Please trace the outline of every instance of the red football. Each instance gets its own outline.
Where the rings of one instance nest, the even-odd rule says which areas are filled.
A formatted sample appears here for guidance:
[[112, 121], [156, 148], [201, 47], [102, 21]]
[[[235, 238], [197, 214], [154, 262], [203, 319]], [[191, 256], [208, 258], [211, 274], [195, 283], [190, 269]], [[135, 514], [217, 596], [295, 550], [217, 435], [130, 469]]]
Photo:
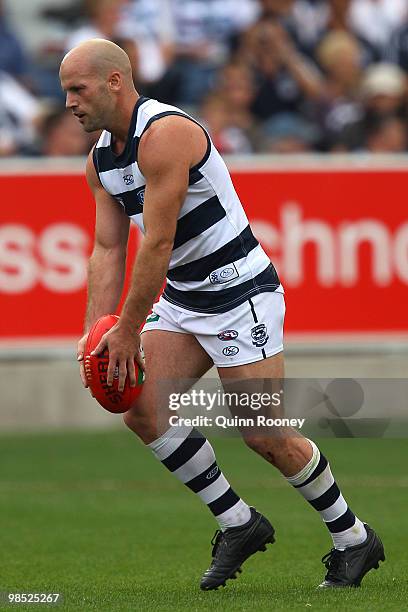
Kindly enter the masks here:
[[143, 373], [135, 361], [136, 377], [137, 381], [135, 387], [131, 388], [127, 376], [123, 392], [118, 391], [118, 375], [116, 369], [112, 386], [108, 386], [107, 381], [107, 373], [109, 361], [109, 353], [107, 347], [100, 355], [91, 355], [91, 352], [95, 349], [103, 335], [117, 323], [119, 317], [115, 315], [105, 315], [98, 319], [89, 332], [85, 349], [84, 360], [85, 373], [89, 388], [93, 396], [103, 408], [113, 413], [124, 413], [131, 407], [141, 391], [144, 378]]

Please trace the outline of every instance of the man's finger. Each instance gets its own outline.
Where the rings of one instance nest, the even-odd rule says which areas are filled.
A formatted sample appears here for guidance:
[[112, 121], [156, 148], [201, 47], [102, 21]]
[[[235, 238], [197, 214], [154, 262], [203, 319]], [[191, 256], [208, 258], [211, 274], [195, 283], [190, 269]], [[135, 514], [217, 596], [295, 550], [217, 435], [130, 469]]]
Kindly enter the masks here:
[[124, 389], [127, 373], [127, 361], [122, 359], [119, 363], [119, 379], [118, 388], [121, 393]]
[[143, 359], [142, 354], [139, 350], [138, 352], [135, 356], [135, 359], [138, 365], [143, 372], [145, 372], [145, 363]]
[[117, 365], [117, 359], [116, 354], [110, 354], [109, 357], [109, 362], [107, 372], [107, 382], [108, 386], [112, 386], [114, 377], [114, 375]]
[[104, 335], [101, 339], [100, 341], [93, 351], [92, 350], [91, 355], [98, 355], [103, 352], [103, 351], [107, 346], [107, 341]]
[[80, 363], [80, 376], [84, 387], [87, 388], [88, 388], [88, 383], [86, 378], [84, 366], [84, 362], [82, 360]]
[[127, 368], [129, 379], [130, 387], [135, 387], [136, 385], [136, 375], [135, 368], [134, 359], [130, 358], [128, 358], [127, 363]]

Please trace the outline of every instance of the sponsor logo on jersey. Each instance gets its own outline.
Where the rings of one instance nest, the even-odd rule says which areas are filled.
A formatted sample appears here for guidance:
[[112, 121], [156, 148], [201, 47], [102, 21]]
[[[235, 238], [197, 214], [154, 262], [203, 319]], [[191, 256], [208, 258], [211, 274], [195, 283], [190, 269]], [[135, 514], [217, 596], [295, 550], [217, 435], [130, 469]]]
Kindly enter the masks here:
[[209, 276], [209, 279], [212, 284], [220, 284], [228, 282], [234, 278], [238, 278], [239, 274], [234, 264], [230, 264], [229, 266], [212, 271]]
[[230, 357], [231, 356], [235, 356], [239, 351], [239, 347], [235, 346], [228, 346], [223, 349], [222, 353], [226, 356]]
[[134, 184], [134, 178], [132, 174], [128, 174], [123, 176], [123, 179], [126, 185], [129, 186]]
[[146, 323], [150, 323], [158, 321], [160, 317], [161, 316], [155, 313], [152, 313], [148, 315], [146, 319]]
[[267, 328], [265, 324], [261, 324], [254, 326], [251, 330], [252, 343], [257, 347], [262, 347], [265, 345], [269, 338], [267, 334]]
[[226, 330], [220, 333], [219, 333], [217, 337], [222, 341], [226, 341], [233, 340], [237, 338], [239, 334], [236, 330]]
[[217, 474], [219, 469], [218, 466], [216, 466], [206, 475], [206, 479], [211, 479]]

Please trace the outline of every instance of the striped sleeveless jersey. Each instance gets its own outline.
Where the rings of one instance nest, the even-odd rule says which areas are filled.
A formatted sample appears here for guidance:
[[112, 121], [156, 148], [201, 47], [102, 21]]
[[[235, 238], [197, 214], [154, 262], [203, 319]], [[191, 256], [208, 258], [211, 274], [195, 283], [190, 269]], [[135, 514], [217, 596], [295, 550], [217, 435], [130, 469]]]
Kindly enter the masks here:
[[[215, 314], [229, 311], [256, 294], [273, 291], [283, 291], [277, 273], [266, 254], [252, 233], [247, 218], [234, 188], [225, 164], [205, 131], [207, 138], [207, 151], [200, 163], [190, 169], [188, 190], [179, 214], [176, 233], [163, 297], [177, 308], [205, 314]], [[141, 137], [154, 121], [169, 115], [179, 115], [197, 123], [194, 119], [176, 107], [163, 104], [155, 100], [142, 97], [136, 103], [125, 148], [119, 156], [113, 153], [111, 146], [111, 134], [104, 130], [94, 149], [93, 157], [95, 167], [103, 188], [115, 198], [130, 218], [144, 233], [143, 216], [144, 193], [146, 181], [137, 164], [138, 143]]]

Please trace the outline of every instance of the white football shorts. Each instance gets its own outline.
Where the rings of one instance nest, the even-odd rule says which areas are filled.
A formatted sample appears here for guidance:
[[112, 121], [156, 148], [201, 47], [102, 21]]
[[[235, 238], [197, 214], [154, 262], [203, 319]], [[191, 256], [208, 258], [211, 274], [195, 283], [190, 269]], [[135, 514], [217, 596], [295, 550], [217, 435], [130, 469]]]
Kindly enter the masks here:
[[162, 297], [154, 304], [152, 313], [148, 316], [141, 333], [145, 333], [151, 330], [161, 330], [194, 335], [209, 356], [217, 367], [231, 367], [255, 362], [277, 354], [283, 350], [283, 329], [285, 310], [284, 296], [282, 292], [265, 292], [252, 297], [239, 306], [225, 313], [211, 315], [185, 311], [174, 306]]

